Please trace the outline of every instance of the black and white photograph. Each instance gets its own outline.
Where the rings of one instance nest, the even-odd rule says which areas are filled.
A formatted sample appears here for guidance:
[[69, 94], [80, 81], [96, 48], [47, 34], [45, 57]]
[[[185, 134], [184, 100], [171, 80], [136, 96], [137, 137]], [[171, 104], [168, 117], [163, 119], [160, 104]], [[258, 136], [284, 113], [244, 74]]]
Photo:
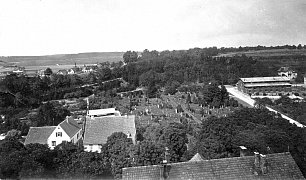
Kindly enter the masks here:
[[0, 0], [0, 179], [71, 179], [84, 180], [90, 179], [155, 180], [301, 180], [306, 178], [306, 0]]

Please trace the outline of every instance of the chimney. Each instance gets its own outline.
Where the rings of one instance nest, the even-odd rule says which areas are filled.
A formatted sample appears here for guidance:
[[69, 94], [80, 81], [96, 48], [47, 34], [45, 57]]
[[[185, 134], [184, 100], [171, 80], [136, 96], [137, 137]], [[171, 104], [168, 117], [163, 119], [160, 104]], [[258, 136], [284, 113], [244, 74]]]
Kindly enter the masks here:
[[170, 163], [170, 157], [169, 148], [167, 147], [165, 147], [165, 156], [163, 161], [163, 165], [164, 164]]
[[247, 152], [247, 148], [244, 146], [239, 146], [240, 150], [240, 157], [245, 157]]
[[261, 171], [260, 168], [260, 154], [258, 152], [254, 152], [254, 173], [255, 175], [259, 175]]
[[128, 130], [127, 137], [128, 138], [132, 138], [132, 136], [130, 132]]
[[262, 174], [266, 174], [267, 172], [267, 162], [266, 155], [264, 155], [260, 154], [260, 167]]
[[260, 166], [260, 154], [258, 152], [254, 152], [255, 156], [254, 164], [256, 168]]
[[167, 163], [170, 163], [170, 157], [169, 148], [167, 147], [165, 147], [165, 157], [162, 163], [163, 164], [162, 167], [162, 171], [161, 171], [162, 173], [160, 177], [161, 180], [164, 180], [168, 178], [169, 176], [170, 171], [171, 167], [172, 166]]

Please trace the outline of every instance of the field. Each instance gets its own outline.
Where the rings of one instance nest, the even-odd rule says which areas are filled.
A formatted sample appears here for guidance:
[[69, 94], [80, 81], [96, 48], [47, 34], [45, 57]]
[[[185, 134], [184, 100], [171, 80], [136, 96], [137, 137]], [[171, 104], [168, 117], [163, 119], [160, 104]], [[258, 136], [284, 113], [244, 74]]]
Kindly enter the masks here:
[[240, 56], [243, 54], [256, 60], [266, 63], [266, 65], [270, 68], [272, 72], [276, 72], [280, 67], [290, 67], [294, 69], [298, 74], [302, 75], [306, 73], [305, 71], [306, 65], [306, 49], [273, 49], [271, 50], [264, 50], [252, 51], [236, 52], [232, 52], [223, 54], [219, 54], [219, 55], [215, 57], [232, 57], [236, 55]]
[[231, 57], [237, 55], [241, 56], [243, 54], [247, 55], [245, 56], [256, 57], [265, 57], [282, 56], [297, 56], [306, 55], [306, 49], [300, 49], [302, 50], [294, 49], [274, 49], [270, 50], [266, 50], [250, 51], [236, 52], [232, 52], [223, 54], [219, 54], [219, 55], [215, 57]]
[[37, 56], [16, 56], [4, 57], [0, 57], [0, 70], [2, 66], [15, 64], [13, 65], [24, 67], [27, 69], [34, 69], [32, 70], [43, 69], [49, 67], [55, 72], [59, 70], [60, 69], [64, 69], [71, 68], [76, 62], [77, 66], [81, 66], [85, 64], [94, 64], [107, 61], [112, 62], [117, 62], [123, 60], [123, 56], [124, 52], [95, 52], [91, 53], [68, 54], [59, 55]]

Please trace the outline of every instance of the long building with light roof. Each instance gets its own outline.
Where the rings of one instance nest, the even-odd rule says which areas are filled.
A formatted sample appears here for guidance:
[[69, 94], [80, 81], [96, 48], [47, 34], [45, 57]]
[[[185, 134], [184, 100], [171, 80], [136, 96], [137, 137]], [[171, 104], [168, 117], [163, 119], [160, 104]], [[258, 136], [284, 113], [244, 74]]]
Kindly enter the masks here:
[[290, 95], [292, 92], [292, 88], [291, 90], [292, 85], [290, 82], [290, 78], [286, 77], [279, 76], [277, 77], [258, 77], [246, 78], [242, 78], [238, 81], [237, 86], [238, 90], [251, 95], [257, 94], [258, 95], [270, 95], [268, 96], [275, 95], [285, 95], [289, 93]]

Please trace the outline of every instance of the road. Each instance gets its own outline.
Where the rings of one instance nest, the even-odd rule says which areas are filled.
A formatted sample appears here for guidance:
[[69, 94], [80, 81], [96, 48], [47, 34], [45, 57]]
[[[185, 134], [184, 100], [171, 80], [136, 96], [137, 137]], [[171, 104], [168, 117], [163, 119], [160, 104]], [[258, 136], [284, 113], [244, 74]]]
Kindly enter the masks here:
[[[230, 94], [239, 99], [245, 102], [251, 106], [254, 107], [255, 101], [249, 96], [245, 94], [240, 91], [237, 90], [237, 88], [230, 85], [225, 85], [225, 87]], [[306, 126], [285, 115], [271, 108], [266, 106], [266, 108], [270, 111], [277, 113], [278, 113], [282, 116], [281, 117], [287, 120], [291, 123], [296, 125], [297, 126], [302, 128], [306, 127]]]

